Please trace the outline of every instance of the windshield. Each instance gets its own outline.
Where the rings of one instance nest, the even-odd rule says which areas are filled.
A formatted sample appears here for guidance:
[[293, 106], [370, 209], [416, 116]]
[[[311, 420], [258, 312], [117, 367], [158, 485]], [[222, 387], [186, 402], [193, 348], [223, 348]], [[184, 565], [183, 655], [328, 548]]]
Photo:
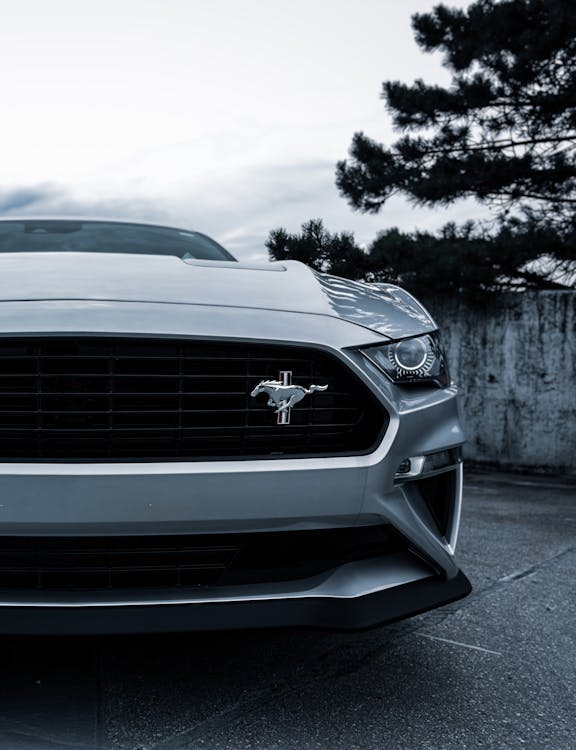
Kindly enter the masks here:
[[0, 252], [14, 253], [19, 252], [93, 252], [164, 255], [207, 260], [234, 261], [234, 257], [212, 239], [200, 233], [165, 227], [117, 222], [60, 220], [20, 220], [16, 221], [0, 221]]

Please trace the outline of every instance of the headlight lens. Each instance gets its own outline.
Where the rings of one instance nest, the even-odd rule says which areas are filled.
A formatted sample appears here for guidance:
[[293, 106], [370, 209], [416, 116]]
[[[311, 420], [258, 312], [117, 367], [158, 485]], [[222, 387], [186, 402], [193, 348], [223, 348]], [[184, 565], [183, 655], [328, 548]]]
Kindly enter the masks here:
[[446, 358], [437, 334], [427, 334], [422, 336], [405, 339], [400, 341], [374, 347], [370, 347], [362, 350], [363, 354], [389, 377], [395, 384], [433, 384], [440, 387], [446, 387], [450, 382]]

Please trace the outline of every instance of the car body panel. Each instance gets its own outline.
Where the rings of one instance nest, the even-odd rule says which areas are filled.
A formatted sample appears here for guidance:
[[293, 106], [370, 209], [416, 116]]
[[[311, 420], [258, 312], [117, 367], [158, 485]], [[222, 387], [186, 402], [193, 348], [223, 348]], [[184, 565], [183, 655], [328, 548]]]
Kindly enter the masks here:
[[[127, 608], [144, 605], [160, 629], [169, 629], [169, 617], [159, 604], [179, 609], [177, 629], [275, 624], [339, 624], [361, 627], [392, 620], [467, 594], [470, 587], [454, 559], [462, 495], [462, 465], [449, 467], [455, 477], [449, 522], [442, 533], [417, 491], [397, 480], [398, 467], [407, 457], [428, 455], [458, 447], [464, 442], [455, 387], [397, 387], [362, 352], [362, 348], [437, 330], [428, 312], [406, 292], [391, 285], [364, 284], [317, 273], [294, 260], [260, 267], [251, 264], [188, 260], [167, 256], [99, 253], [0, 253], [0, 337], [59, 336], [168, 338], [295, 345], [324, 350], [344, 363], [384, 406], [390, 420], [378, 446], [366, 455], [215, 460], [81, 461], [12, 462], [0, 460], [0, 537], [64, 537], [146, 535], [155, 536], [294, 532], [313, 530], [389, 525], [408, 542], [406, 552], [341, 565], [319, 577], [264, 585], [236, 586], [229, 590], [205, 587], [197, 595], [141, 591], [52, 595], [48, 592], [9, 597], [0, 590], [0, 632], [18, 632], [17, 610], [36, 606], [50, 614], [44, 629], [39, 619], [37, 632], [91, 632], [91, 624], [62, 620], [57, 608]], [[217, 604], [258, 602], [254, 617], [236, 607], [237, 620], [223, 623]], [[132, 617], [119, 614], [116, 632], [140, 629]], [[330, 609], [337, 600], [355, 601], [355, 610]], [[101, 632], [115, 632], [114, 619], [107, 618]], [[199, 612], [197, 619], [181, 604]], [[32, 632], [35, 626], [25, 625], [21, 632]], [[4, 608], [14, 610], [4, 621]]]
[[384, 339], [381, 335], [340, 319], [325, 316], [284, 311], [266, 311], [250, 308], [233, 308], [220, 306], [84, 300], [32, 300], [0, 302], [0, 335], [65, 335], [70, 334], [143, 336], [209, 338], [225, 340], [244, 340], [306, 344], [332, 347], [350, 347], [382, 343]]
[[102, 253], [0, 253], [0, 301], [71, 300], [198, 305], [223, 309], [236, 308], [311, 314], [334, 317], [364, 326], [390, 338], [434, 330], [435, 324], [422, 308], [408, 298], [394, 299], [392, 290], [372, 288], [368, 285], [315, 273], [304, 264], [294, 261], [268, 265], [279, 272], [273, 273], [264, 265], [256, 271], [254, 266], [215, 261], [187, 262], [172, 256], [139, 255]]

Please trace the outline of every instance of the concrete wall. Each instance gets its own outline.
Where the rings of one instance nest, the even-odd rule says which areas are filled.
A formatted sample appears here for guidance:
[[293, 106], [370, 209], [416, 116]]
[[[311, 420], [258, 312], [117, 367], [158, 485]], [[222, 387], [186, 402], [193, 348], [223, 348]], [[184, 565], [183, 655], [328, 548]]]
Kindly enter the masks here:
[[441, 302], [428, 299], [425, 303], [440, 327], [448, 352], [452, 375], [461, 388], [461, 402], [468, 440], [465, 453], [469, 460], [511, 468], [550, 472], [576, 473], [576, 292], [542, 292], [531, 294], [511, 294], [499, 296], [479, 308], [457, 299]]

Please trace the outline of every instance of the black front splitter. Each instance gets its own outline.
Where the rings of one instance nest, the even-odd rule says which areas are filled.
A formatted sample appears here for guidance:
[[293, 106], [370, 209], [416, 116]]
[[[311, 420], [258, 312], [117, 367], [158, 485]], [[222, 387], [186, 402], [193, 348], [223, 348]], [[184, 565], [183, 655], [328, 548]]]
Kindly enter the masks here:
[[460, 572], [449, 580], [433, 577], [366, 595], [352, 598], [313, 597], [185, 604], [94, 606], [61, 607], [55, 606], [0, 606], [0, 635], [94, 635], [138, 633], [206, 631], [287, 627], [307, 627], [340, 630], [360, 630], [396, 621], [461, 599], [470, 593], [471, 585], [464, 573]]

